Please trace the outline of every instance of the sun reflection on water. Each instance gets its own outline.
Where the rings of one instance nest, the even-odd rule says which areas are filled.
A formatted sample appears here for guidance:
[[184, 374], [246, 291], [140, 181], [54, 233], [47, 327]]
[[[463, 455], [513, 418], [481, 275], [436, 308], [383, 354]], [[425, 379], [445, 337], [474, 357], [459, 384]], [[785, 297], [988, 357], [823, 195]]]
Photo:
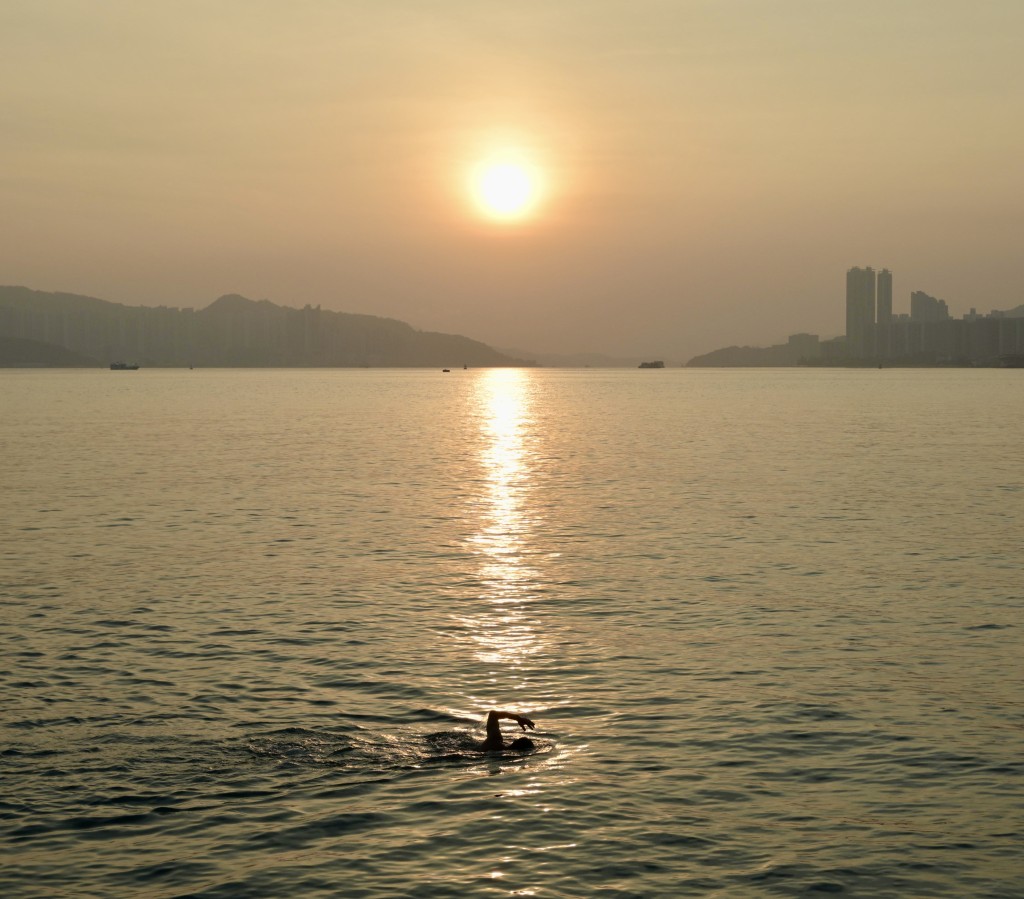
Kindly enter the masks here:
[[497, 666], [520, 673], [530, 658], [542, 652], [546, 644], [535, 617], [528, 613], [528, 604], [537, 597], [539, 573], [529, 560], [534, 551], [534, 518], [530, 511], [530, 497], [535, 488], [529, 445], [531, 440], [530, 373], [516, 369], [494, 369], [482, 374], [476, 385], [476, 399], [480, 414], [480, 461], [484, 480], [477, 528], [467, 537], [467, 545], [477, 561], [477, 578], [482, 602], [474, 604], [473, 613], [458, 618], [473, 640], [476, 658], [493, 670]]

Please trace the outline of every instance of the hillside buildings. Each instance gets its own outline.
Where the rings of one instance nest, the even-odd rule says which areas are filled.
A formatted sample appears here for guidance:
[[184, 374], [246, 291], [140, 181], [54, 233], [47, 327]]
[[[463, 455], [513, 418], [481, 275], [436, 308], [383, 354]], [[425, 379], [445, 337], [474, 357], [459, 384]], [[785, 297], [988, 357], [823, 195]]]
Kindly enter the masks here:
[[253, 301], [237, 295], [224, 295], [204, 309], [128, 306], [79, 295], [40, 292], [18, 287], [0, 287], [0, 339], [22, 340], [67, 349], [104, 366], [115, 360], [138, 362], [144, 367], [175, 366], [291, 367], [296, 366], [441, 366], [445, 365], [500, 366], [525, 364], [484, 344], [462, 336], [419, 331], [404, 322], [373, 316], [329, 311], [306, 304], [303, 308], [283, 307], [265, 300]]

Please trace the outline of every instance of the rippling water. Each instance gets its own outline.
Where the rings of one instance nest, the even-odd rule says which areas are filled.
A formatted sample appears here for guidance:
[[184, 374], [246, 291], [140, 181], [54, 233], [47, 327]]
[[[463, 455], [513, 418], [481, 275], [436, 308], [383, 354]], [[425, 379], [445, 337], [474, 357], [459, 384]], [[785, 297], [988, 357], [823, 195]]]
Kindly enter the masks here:
[[[716, 896], [842, 893], [859, 896], [1020, 896], [1024, 877], [1024, 697], [1022, 679], [1024, 383], [1018, 371], [153, 371], [128, 372], [0, 372], [0, 652], [1, 888], [9, 896]], [[489, 707], [523, 711], [538, 722], [533, 754], [479, 754], [472, 747]]]

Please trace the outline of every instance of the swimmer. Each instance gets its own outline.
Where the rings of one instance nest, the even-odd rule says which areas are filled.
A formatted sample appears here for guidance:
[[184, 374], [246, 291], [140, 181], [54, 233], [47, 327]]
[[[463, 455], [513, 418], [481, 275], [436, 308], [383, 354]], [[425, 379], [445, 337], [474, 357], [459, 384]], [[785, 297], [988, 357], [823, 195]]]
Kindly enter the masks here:
[[512, 720], [519, 724], [524, 732], [529, 728], [535, 729], [534, 722], [528, 718], [510, 712], [493, 710], [488, 713], [486, 724], [487, 737], [478, 749], [482, 751], [499, 751], [505, 748], [517, 751], [526, 751], [534, 748], [534, 742], [529, 737], [520, 737], [506, 745], [502, 735], [499, 722], [503, 719]]

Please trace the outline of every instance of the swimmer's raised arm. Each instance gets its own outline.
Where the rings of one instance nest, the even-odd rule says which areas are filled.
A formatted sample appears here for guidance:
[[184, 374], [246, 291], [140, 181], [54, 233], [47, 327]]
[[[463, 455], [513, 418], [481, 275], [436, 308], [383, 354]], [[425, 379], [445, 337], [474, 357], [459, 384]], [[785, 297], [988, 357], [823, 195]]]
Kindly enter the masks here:
[[515, 721], [524, 731], [535, 728], [534, 722], [530, 719], [512, 712], [493, 710], [488, 713], [486, 725], [487, 736], [483, 746], [484, 749], [501, 749], [504, 745], [499, 722], [504, 719]]
[[488, 726], [490, 729], [492, 722], [496, 725], [499, 720], [506, 719], [515, 721], [524, 731], [528, 728], [535, 729], [535, 723], [530, 719], [512, 712], [492, 710], [488, 715]]

